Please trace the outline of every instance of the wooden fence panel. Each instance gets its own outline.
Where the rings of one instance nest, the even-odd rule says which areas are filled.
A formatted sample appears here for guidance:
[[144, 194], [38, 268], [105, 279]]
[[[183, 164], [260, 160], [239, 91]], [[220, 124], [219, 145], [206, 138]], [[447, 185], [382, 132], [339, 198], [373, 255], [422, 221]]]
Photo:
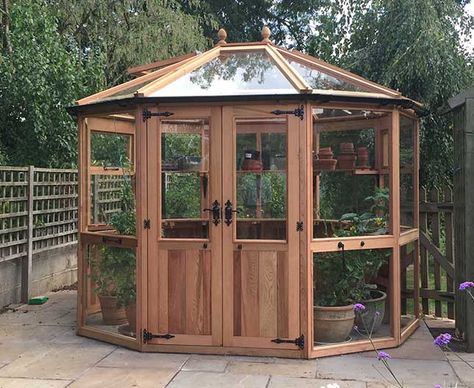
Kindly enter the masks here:
[[423, 313], [443, 317], [454, 319], [454, 265], [453, 261], [454, 255], [454, 233], [453, 214], [454, 206], [451, 188], [433, 189], [428, 194], [423, 187], [420, 191], [420, 249], [421, 305]]

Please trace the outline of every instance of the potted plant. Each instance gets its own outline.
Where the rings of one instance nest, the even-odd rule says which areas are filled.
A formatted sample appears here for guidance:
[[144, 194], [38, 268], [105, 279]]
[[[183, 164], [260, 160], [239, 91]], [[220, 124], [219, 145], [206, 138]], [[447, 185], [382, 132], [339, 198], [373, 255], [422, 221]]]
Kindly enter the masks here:
[[[383, 291], [378, 289], [375, 283], [377, 275], [382, 267], [387, 265], [390, 254], [386, 250], [378, 249], [370, 250], [351, 251], [346, 253], [347, 261], [358, 278], [354, 288], [352, 295], [354, 302], [364, 304], [367, 308], [357, 316], [355, 321], [360, 331], [365, 332], [366, 330], [365, 326], [374, 333], [380, 328], [384, 317], [387, 294]], [[387, 233], [388, 227], [388, 221], [387, 217], [389, 200], [389, 194], [387, 188], [377, 188], [372, 196], [367, 197], [366, 200], [372, 203], [370, 211], [359, 215], [355, 213], [349, 213], [342, 216], [341, 219], [345, 226], [337, 231], [337, 236], [342, 237], [366, 235], [383, 235]], [[364, 319], [365, 325], [362, 323], [362, 316]]]
[[337, 253], [314, 254], [314, 299], [315, 303], [314, 308], [314, 334], [315, 342], [322, 343], [332, 343], [341, 342], [347, 340], [353, 327], [355, 315], [353, 309], [353, 299], [351, 295], [353, 288], [358, 280], [346, 266], [346, 261], [343, 252]]
[[[135, 327], [135, 316], [133, 312], [135, 308], [135, 252], [131, 249], [105, 245], [100, 247], [100, 254], [90, 261], [92, 279], [96, 285], [95, 291], [98, 296], [101, 307], [104, 323], [112, 325], [119, 325], [128, 322], [131, 327]], [[124, 175], [120, 195], [121, 209], [113, 214], [108, 221], [119, 235], [135, 235], [136, 230], [135, 207], [132, 179], [130, 175]]]
[[[130, 332], [136, 333], [136, 261], [135, 252], [131, 249], [111, 247], [105, 247], [116, 259], [116, 266], [114, 272], [114, 279], [117, 291], [117, 305], [124, 308], [129, 325]], [[121, 209], [110, 217], [109, 223], [119, 235], [136, 235], [136, 211], [132, 180], [131, 176], [126, 175], [121, 190]]]
[[107, 325], [118, 325], [126, 323], [127, 319], [125, 313], [125, 309], [118, 306], [117, 293], [117, 289], [115, 279], [116, 258], [113, 251], [108, 246], [101, 246], [96, 254], [92, 256], [89, 263], [91, 270], [91, 278], [95, 285], [95, 293], [97, 294], [101, 308], [103, 321]]

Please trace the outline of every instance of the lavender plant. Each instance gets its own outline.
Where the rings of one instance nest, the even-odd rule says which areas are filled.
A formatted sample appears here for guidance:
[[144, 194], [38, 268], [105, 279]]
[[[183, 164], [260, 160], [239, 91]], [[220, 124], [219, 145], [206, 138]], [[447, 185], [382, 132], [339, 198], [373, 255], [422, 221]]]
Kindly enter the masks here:
[[378, 319], [380, 319], [381, 314], [377, 310], [375, 319], [373, 319], [371, 328], [367, 327], [367, 323], [364, 319], [363, 313], [366, 309], [365, 305], [361, 303], [356, 303], [353, 308], [355, 313], [360, 316], [360, 320], [362, 321], [365, 330], [365, 334], [355, 325], [354, 330], [360, 335], [367, 338], [370, 342], [373, 349], [376, 354], [377, 360], [381, 362], [393, 378], [396, 383], [398, 387], [403, 388], [403, 384], [399, 380], [389, 364], [391, 357], [389, 353], [383, 351], [379, 351], [375, 345], [372, 338], [373, 332], [376, 325]]

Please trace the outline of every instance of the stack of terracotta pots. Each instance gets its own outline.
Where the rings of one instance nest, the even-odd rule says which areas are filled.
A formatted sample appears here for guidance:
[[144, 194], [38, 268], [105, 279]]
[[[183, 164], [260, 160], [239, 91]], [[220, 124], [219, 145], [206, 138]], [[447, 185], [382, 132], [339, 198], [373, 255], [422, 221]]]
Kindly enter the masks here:
[[358, 149], [357, 147], [357, 152], [358, 168], [365, 169], [369, 168], [370, 167], [368, 163], [369, 159], [368, 149], [365, 147], [359, 147]]
[[340, 152], [337, 161], [337, 165], [338, 169], [353, 169], [355, 168], [355, 164], [357, 157], [355, 152], [353, 143], [341, 143], [340, 146]]
[[263, 165], [262, 166], [262, 161], [260, 159], [260, 152], [255, 150], [246, 150], [244, 154], [244, 159], [242, 163], [241, 169], [247, 171], [262, 171]]
[[335, 170], [337, 160], [333, 158], [333, 153], [331, 147], [324, 147], [319, 149], [318, 159], [315, 159], [313, 163], [313, 167], [315, 171], [330, 170]]

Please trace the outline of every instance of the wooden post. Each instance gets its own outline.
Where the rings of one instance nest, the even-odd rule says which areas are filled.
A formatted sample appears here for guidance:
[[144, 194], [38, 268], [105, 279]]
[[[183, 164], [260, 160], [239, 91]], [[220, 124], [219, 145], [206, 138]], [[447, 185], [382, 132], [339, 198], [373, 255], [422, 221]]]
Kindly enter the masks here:
[[461, 282], [474, 281], [474, 240], [471, 235], [474, 228], [474, 181], [472, 177], [474, 173], [474, 90], [471, 89], [449, 100], [449, 106], [453, 109], [454, 135], [454, 158], [455, 162], [454, 183], [454, 215], [455, 271], [456, 307], [455, 311], [456, 325], [456, 332], [465, 338], [468, 352], [474, 352], [474, 306], [474, 301], [464, 292], [458, 289]]
[[34, 166], [29, 166], [28, 171], [28, 185], [27, 194], [28, 202], [27, 245], [27, 256], [22, 259], [21, 295], [21, 303], [28, 303], [31, 296], [32, 280], [32, 268], [33, 246], [33, 229], [34, 183]]

